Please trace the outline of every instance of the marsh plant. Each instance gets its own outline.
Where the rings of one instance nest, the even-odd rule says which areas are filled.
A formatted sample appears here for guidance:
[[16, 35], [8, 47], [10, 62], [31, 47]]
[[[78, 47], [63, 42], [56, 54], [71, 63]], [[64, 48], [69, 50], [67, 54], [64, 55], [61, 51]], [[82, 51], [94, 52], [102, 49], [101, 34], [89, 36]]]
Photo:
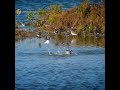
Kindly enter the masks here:
[[49, 5], [51, 6], [47, 9], [44, 8], [38, 11], [38, 16], [39, 16], [36, 20], [36, 24], [39, 23], [43, 23], [38, 25], [37, 26], [36, 28], [40, 27], [38, 28], [45, 30], [46, 30], [50, 31], [48, 30], [54, 30], [56, 28], [61, 29], [59, 30], [65, 31], [72, 27], [75, 27], [77, 32], [79, 33], [83, 31], [87, 33], [92, 33], [94, 34], [97, 27], [99, 27], [100, 30], [103, 35], [105, 32], [105, 4], [103, 3], [95, 5], [90, 5], [88, 0], [83, 0], [85, 1], [78, 6], [76, 6], [67, 10], [68, 11], [64, 11], [61, 6], [57, 5]]
[[34, 18], [34, 13], [30, 11], [28, 11], [27, 16], [28, 20], [32, 20], [33, 16]]
[[[101, 35], [105, 35], [105, 4], [104, 2], [97, 4], [92, 4], [91, 6], [88, 0], [84, 0], [84, 2], [77, 6], [72, 6], [74, 7], [67, 9], [69, 10], [64, 11], [60, 5], [51, 5], [47, 8], [42, 8], [38, 10], [37, 9], [37, 13], [32, 13], [34, 12], [30, 11], [27, 13], [28, 19], [30, 22], [35, 16], [35, 20], [34, 24], [30, 24], [39, 30], [42, 30], [50, 32], [54, 32], [55, 28], [61, 31], [61, 32], [65, 32], [68, 31], [73, 27], [77, 34], [82, 35], [95, 35], [97, 29], [98, 30], [99, 28], [99, 33], [100, 31]], [[16, 26], [17, 28], [17, 23]]]

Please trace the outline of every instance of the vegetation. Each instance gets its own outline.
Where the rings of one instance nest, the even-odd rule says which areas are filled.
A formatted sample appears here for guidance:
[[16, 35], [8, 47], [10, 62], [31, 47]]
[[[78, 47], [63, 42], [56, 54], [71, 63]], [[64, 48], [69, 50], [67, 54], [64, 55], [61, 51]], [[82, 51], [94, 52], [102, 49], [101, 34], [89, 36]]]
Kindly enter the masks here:
[[[100, 30], [101, 35], [104, 35], [105, 33], [105, 3], [103, 2], [100, 4], [95, 5], [97, 4], [90, 5], [88, 1], [89, 0], [83, 0], [85, 1], [78, 6], [75, 6], [71, 8], [66, 11], [63, 10], [61, 6], [57, 5], [50, 5], [50, 7], [48, 9], [44, 8], [38, 10], [36, 14], [37, 17], [35, 22], [33, 24], [31, 21], [30, 25], [34, 26], [36, 29], [37, 30], [43, 30], [49, 32], [54, 32], [55, 30], [56, 29], [61, 31], [59, 32], [63, 32], [63, 33], [70, 30], [71, 28], [72, 27], [73, 27], [75, 32], [80, 35], [95, 35], [97, 28], [101, 29]], [[30, 33], [32, 33], [36, 34], [34, 30], [34, 32], [26, 31], [22, 31], [18, 30], [20, 24], [18, 23], [17, 22], [15, 26], [16, 30], [15, 34], [17, 38], [20, 37], [24, 36], [25, 37], [29, 36]], [[32, 20], [35, 14], [31, 12], [29, 12], [27, 13], [28, 17], [28, 20]]]
[[27, 14], [28, 18], [28, 20], [31, 20], [33, 17], [34, 15], [35, 14], [29, 11]]
[[39, 16], [36, 21], [34, 25], [37, 29], [43, 30], [54, 31], [55, 28], [59, 29], [64, 32], [64, 31], [69, 30], [70, 30], [71, 27], [73, 27], [77, 30], [75, 31], [80, 34], [80, 32], [81, 34], [84, 30], [85, 34], [95, 33], [97, 27], [98, 27], [103, 35], [105, 32], [105, 4], [103, 3], [95, 5], [96, 4], [90, 5], [88, 1], [89, 0], [84, 0], [84, 2], [78, 6], [76, 6], [67, 10], [68, 11], [63, 11], [61, 7], [58, 5], [51, 5], [48, 10], [44, 8], [44, 9], [38, 11], [39, 15]]

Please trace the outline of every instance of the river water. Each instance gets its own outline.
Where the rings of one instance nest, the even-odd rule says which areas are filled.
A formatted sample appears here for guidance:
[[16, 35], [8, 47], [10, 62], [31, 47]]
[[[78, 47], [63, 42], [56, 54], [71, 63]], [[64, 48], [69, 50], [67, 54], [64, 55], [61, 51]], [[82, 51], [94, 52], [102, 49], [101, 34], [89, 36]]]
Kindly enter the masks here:
[[[44, 43], [46, 39], [42, 38], [35, 38], [27, 39], [20, 41], [16, 42], [15, 47], [16, 45], [15, 52], [15, 56], [16, 64], [15, 62], [16, 75], [15, 84], [16, 90], [105, 90], [105, 57], [104, 38], [102, 38], [99, 40], [93, 37], [87, 37], [90, 39], [87, 39], [79, 37], [71, 38], [68, 40], [68, 44], [65, 43], [66, 38], [65, 38], [61, 40], [59, 36], [59, 39], [55, 40], [56, 39], [50, 39], [50, 43], [47, 45]], [[74, 52], [70, 55], [63, 55], [63, 54], [66, 49], [68, 49]]]

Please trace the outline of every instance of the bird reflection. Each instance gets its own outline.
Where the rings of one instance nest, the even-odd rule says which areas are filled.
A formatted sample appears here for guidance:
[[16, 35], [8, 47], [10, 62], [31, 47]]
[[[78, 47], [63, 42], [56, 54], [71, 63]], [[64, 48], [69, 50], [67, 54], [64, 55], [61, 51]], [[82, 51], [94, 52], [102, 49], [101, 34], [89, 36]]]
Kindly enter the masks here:
[[75, 45], [76, 43], [76, 39], [75, 38], [71, 40], [71, 45]]
[[38, 41], [39, 39], [38, 47], [41, 48], [42, 47], [41, 43], [41, 39], [39, 37]]
[[40, 48], [42, 47], [40, 42], [38, 45]]
[[47, 40], [43, 43], [47, 45], [47, 47], [49, 55], [51, 55], [50, 48], [49, 47], [50, 41], [50, 37], [46, 36], [45, 40], [46, 39]]
[[65, 55], [69, 55], [73, 53], [72, 52], [70, 49], [70, 43], [69, 42], [70, 38], [68, 37], [66, 37], [66, 48], [64, 52]]

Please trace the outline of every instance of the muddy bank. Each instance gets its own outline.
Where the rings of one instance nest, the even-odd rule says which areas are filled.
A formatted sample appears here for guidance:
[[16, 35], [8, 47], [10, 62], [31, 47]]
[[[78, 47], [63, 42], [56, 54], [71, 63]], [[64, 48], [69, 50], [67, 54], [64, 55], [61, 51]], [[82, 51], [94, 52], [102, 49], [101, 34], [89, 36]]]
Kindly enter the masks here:
[[21, 30], [17, 30], [19, 29], [15, 30], [15, 41], [21, 40], [29, 37], [29, 38], [34, 37], [36, 36], [36, 32], [27, 31]]

